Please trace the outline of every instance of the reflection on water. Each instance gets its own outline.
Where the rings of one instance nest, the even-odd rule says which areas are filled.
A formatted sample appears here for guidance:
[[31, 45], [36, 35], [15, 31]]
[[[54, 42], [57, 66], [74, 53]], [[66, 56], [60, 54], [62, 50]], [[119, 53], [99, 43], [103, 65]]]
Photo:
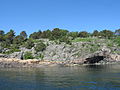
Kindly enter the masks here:
[[0, 71], [0, 90], [120, 90], [120, 65], [89, 65], [87, 66], [66, 67], [54, 67], [36, 68], [1, 68]]

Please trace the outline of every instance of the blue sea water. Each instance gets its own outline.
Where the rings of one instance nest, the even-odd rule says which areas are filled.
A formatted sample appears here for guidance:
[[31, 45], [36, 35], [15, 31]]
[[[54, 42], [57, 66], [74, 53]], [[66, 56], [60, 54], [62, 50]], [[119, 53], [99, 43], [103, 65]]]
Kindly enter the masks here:
[[83, 66], [65, 67], [60, 67], [56, 66], [52, 67], [32, 68], [0, 68], [0, 90], [120, 90], [120, 66], [119, 64], [117, 65], [91, 65]]

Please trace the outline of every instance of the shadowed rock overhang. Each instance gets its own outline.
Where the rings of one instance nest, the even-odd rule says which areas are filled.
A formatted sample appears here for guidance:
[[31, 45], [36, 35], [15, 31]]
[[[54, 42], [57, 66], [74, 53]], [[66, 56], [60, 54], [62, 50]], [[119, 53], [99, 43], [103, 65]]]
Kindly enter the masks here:
[[94, 64], [92, 63], [97, 63], [103, 60], [104, 60], [105, 56], [96, 56], [87, 58], [86, 57], [86, 61], [83, 63]]

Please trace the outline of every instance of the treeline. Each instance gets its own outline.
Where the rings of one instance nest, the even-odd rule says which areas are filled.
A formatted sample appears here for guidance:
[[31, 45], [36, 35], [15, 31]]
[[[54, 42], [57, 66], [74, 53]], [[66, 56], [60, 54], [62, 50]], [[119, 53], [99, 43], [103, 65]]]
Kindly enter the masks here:
[[63, 42], [70, 43], [70, 40], [72, 40], [78, 37], [84, 38], [89, 37], [93, 37], [106, 38], [108, 39], [115, 38], [115, 37], [120, 35], [120, 29], [116, 30], [114, 31], [116, 32], [113, 32], [109, 30], [101, 30], [103, 31], [94, 30], [94, 32], [93, 33], [89, 33], [85, 31], [77, 32], [69, 32], [68, 30], [58, 29], [60, 28], [56, 28], [52, 30], [41, 31], [35, 32], [29, 35], [29, 38], [27, 35], [26, 31], [23, 31], [18, 35], [16, 37], [15, 32], [14, 30], [10, 30], [9, 32], [5, 33], [4, 30], [0, 30], [0, 42], [1, 46], [5, 47], [9, 47], [12, 44], [16, 47], [20, 45], [21, 45], [25, 44], [23, 45], [27, 47], [27, 48], [31, 48], [33, 45], [34, 47], [33, 42], [32, 40], [39, 39], [43, 38], [53, 40], [60, 40], [58, 41]]
[[43, 38], [47, 38], [51, 40], [62, 39], [60, 38], [67, 37], [71, 37], [73, 39], [77, 37], [86, 38], [87, 37], [91, 37], [89, 36], [93, 37], [92, 36], [104, 38], [108, 38], [108, 39], [113, 37], [117, 35], [120, 35], [120, 29], [119, 29], [114, 32], [113, 32], [109, 30], [103, 30], [99, 32], [98, 30], [94, 30], [94, 32], [92, 33], [88, 33], [87, 31], [75, 32], [69, 32], [68, 30], [58, 29], [60, 28], [56, 28], [54, 29], [51, 31], [52, 30], [47, 30], [42, 32], [42, 31], [35, 32], [29, 36], [31, 37], [29, 38], [38, 39]]

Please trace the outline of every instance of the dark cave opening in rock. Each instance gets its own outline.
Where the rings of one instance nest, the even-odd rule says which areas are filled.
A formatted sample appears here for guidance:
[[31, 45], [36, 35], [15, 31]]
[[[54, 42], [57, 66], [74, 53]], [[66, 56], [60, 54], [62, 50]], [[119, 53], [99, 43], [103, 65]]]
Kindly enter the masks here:
[[98, 62], [103, 60], [105, 57], [106, 56], [93, 56], [95, 57], [86, 58], [86, 61], [83, 63], [90, 63], [88, 64], [98, 63]]

